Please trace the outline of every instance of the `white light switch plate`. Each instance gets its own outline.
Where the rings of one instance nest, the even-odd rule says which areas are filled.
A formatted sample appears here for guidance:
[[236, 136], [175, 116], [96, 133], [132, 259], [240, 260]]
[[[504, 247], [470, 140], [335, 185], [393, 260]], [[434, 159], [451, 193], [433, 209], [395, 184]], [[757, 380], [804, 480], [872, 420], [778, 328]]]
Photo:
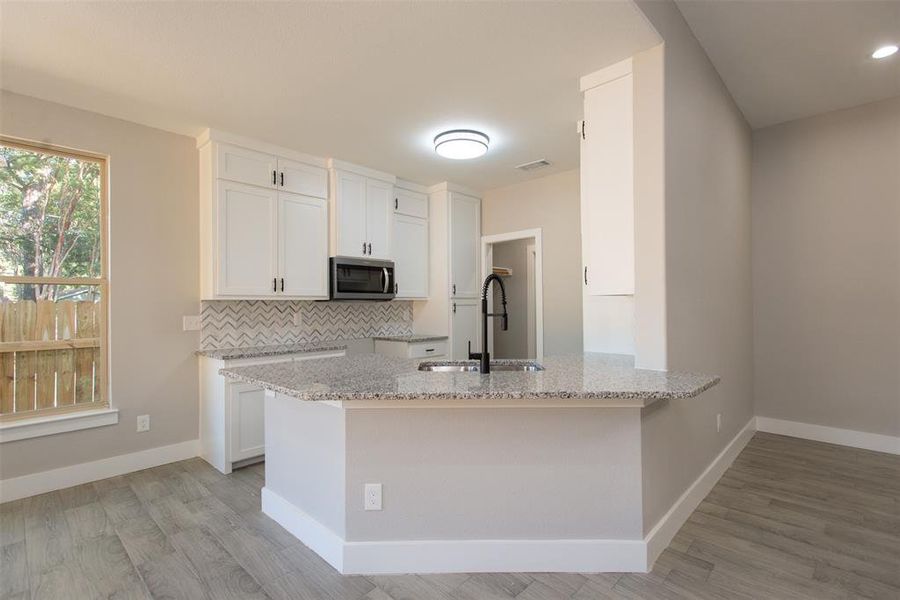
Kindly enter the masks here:
[[150, 430], [150, 415], [139, 415], [137, 418], [137, 432], [146, 432]]
[[190, 316], [183, 316], [183, 331], [199, 331], [201, 328], [201, 319], [199, 315], [194, 315]]
[[369, 483], [364, 485], [364, 510], [368, 511], [377, 510], [382, 510], [382, 484], [378, 483]]

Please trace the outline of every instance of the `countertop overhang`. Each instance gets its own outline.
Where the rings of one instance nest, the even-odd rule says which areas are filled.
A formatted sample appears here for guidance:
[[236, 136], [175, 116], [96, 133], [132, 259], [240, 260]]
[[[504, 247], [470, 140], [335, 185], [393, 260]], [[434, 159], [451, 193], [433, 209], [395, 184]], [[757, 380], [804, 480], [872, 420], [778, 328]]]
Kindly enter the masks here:
[[335, 403], [345, 407], [364, 406], [390, 407], [439, 405], [444, 406], [589, 406], [643, 408], [658, 401], [694, 397], [718, 383], [718, 376], [634, 369], [632, 356], [593, 353], [547, 357], [541, 364], [546, 370], [535, 372], [445, 373], [417, 371], [421, 359], [404, 359], [368, 354], [305, 361], [225, 368], [219, 371], [222, 375], [301, 400]]

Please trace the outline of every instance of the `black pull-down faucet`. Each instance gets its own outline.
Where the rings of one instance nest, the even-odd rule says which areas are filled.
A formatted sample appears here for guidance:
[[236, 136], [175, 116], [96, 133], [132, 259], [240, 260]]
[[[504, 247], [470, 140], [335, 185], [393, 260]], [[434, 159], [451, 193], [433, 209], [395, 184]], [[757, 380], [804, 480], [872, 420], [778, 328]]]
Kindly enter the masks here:
[[[482, 341], [483, 347], [482, 352], [478, 353], [471, 352], [471, 341], [469, 341], [469, 360], [480, 359], [480, 373], [485, 374], [490, 373], [490, 355], [487, 349], [488, 331], [488, 317], [498, 317], [502, 318], [501, 326], [503, 331], [508, 330], [508, 321], [507, 304], [504, 283], [498, 275], [491, 273], [485, 279], [483, 283], [481, 299], [482, 325]], [[502, 307], [502, 313], [488, 313], [488, 291], [492, 281], [496, 281], [500, 287]]]

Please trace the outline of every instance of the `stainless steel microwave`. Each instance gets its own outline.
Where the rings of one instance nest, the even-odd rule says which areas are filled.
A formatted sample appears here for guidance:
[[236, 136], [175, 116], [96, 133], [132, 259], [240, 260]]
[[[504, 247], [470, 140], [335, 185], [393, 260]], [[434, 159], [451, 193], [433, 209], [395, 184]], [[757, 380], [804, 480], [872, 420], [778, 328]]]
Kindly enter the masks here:
[[386, 260], [379, 260], [348, 257], [331, 257], [330, 262], [330, 299], [335, 300], [380, 300], [384, 301], [394, 299], [395, 293], [394, 262]]

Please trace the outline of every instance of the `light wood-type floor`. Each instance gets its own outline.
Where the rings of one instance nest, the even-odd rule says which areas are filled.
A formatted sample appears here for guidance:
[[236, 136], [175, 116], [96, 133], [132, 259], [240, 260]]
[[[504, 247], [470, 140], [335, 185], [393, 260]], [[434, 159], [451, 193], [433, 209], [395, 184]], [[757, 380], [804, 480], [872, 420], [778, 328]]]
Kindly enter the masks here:
[[198, 458], [0, 505], [0, 535], [2, 540], [0, 598], [124, 598], [392, 600], [606, 599], [753, 598], [900, 598], [900, 457], [758, 433], [682, 529], [649, 574], [456, 574], [425, 576], [342, 576], [259, 511], [264, 468], [257, 464], [224, 477]]

